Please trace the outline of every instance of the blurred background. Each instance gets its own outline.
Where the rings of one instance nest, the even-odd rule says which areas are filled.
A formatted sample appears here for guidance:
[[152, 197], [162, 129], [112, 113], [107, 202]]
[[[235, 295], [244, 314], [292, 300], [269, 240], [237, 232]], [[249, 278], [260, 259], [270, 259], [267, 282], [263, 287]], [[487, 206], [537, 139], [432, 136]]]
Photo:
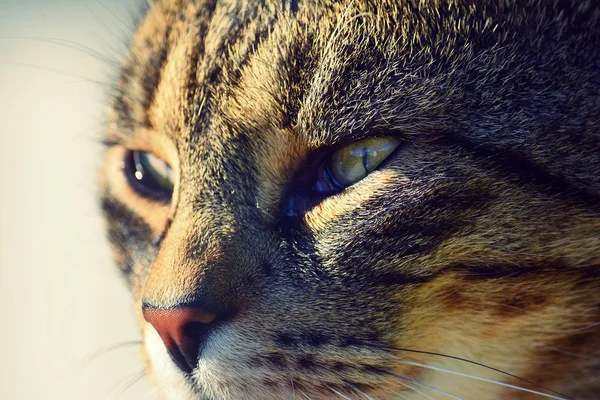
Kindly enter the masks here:
[[154, 391], [143, 376], [142, 364], [137, 355], [139, 335], [134, 320], [129, 294], [112, 264], [96, 197], [96, 171], [101, 159], [102, 147], [100, 143], [107, 93], [118, 72], [118, 65], [144, 0], [0, 0], [0, 306], [0, 399], [155, 399]]

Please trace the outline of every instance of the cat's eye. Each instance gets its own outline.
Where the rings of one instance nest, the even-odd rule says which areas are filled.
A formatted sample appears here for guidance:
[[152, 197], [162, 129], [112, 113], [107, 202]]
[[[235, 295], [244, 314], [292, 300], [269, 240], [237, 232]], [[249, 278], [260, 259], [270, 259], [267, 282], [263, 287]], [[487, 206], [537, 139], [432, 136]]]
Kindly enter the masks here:
[[320, 151], [306, 161], [304, 167], [299, 170], [293, 184], [286, 195], [287, 200], [283, 210], [287, 217], [296, 217], [302, 215], [309, 209], [313, 207], [325, 198], [340, 192], [363, 179], [381, 165], [402, 143], [403, 139], [395, 137], [376, 137], [357, 141], [328, 153]]
[[318, 193], [333, 193], [350, 186], [366, 177], [370, 173], [376, 169], [401, 143], [402, 139], [391, 137], [378, 137], [357, 141], [335, 151], [321, 167], [318, 173], [318, 177], [313, 186], [313, 190]]
[[130, 184], [136, 192], [145, 197], [159, 201], [169, 201], [172, 196], [175, 183], [174, 172], [168, 163], [150, 152], [138, 151], [130, 151], [126, 153], [125, 168], [125, 173]]

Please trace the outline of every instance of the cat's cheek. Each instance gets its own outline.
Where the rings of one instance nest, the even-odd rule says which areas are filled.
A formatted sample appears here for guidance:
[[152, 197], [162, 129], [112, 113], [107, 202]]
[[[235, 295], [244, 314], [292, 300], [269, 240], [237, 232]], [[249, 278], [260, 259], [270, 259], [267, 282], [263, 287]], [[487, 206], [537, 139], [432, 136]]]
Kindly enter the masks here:
[[385, 169], [372, 172], [367, 178], [349, 187], [340, 193], [325, 199], [320, 203], [307, 212], [304, 218], [306, 225], [313, 231], [319, 231], [331, 223], [359, 208], [369, 201], [383, 194], [395, 185], [406, 184], [409, 180], [397, 171], [392, 169]]
[[162, 398], [169, 400], [192, 400], [197, 398], [182, 374], [171, 360], [160, 337], [153, 327], [146, 322], [143, 327], [144, 347], [144, 352], [147, 359], [147, 371], [149, 376], [161, 393]]
[[172, 208], [171, 204], [162, 203], [145, 198], [134, 191], [127, 179], [124, 169], [126, 149], [120, 146], [114, 146], [107, 151], [101, 173], [101, 181], [110, 195], [123, 204], [144, 220], [144, 221], [151, 229], [155, 236], [159, 236], [165, 228], [172, 213]]

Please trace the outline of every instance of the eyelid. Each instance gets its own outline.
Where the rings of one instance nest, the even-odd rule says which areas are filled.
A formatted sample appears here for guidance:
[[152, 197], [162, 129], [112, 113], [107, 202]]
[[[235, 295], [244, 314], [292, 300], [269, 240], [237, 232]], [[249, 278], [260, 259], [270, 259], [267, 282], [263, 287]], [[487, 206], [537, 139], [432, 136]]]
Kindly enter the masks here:
[[[159, 131], [141, 129], [130, 135], [111, 133], [109, 132], [103, 142], [107, 147], [104, 152], [107, 157], [110, 153], [110, 160], [115, 160], [114, 156], [120, 154], [118, 162], [112, 164], [110, 175], [115, 176], [119, 175], [123, 178], [124, 184], [127, 184], [124, 172], [125, 164], [125, 153], [129, 151], [136, 151], [152, 153], [157, 157], [166, 162], [171, 168], [173, 175], [174, 189], [170, 204], [171, 213], [175, 212], [179, 203], [179, 198], [180, 192], [179, 187], [181, 178], [180, 159], [177, 144], [172, 138]], [[153, 202], [154, 201], [138, 196], [138, 201], [144, 204]], [[132, 197], [134, 192], [130, 187], [127, 192]], [[163, 203], [161, 207], [166, 206]], [[121, 183], [118, 187], [122, 187]]]
[[[148, 174], [164, 183], [168, 183], [172, 190], [174, 186], [174, 171], [168, 162], [161, 158], [150, 152], [138, 151], [133, 151], [133, 160], [137, 170], [135, 175], [140, 181], [143, 177], [143, 171], [147, 169], [144, 164], [151, 168], [148, 172]], [[138, 171], [141, 176], [137, 176]]]
[[131, 188], [140, 196], [159, 203], [170, 204], [172, 200], [175, 183], [170, 176], [164, 176], [152, 165], [154, 160], [159, 163], [163, 163], [168, 170], [172, 170], [166, 161], [161, 159], [152, 153], [134, 150], [130, 150], [125, 153], [124, 157], [125, 167], [123, 172]]
[[393, 131], [382, 129], [360, 129], [352, 132], [344, 136], [328, 138], [319, 144], [319, 149], [325, 149], [328, 151], [334, 151], [357, 142], [369, 139], [386, 138], [390, 138], [407, 139], [407, 136], [403, 133], [399, 131]]
[[[294, 177], [290, 182], [283, 195], [281, 213], [286, 217], [300, 217], [322, 202], [343, 192], [363, 180], [375, 170], [385, 166], [387, 161], [392, 157], [405, 140], [403, 137], [396, 135], [378, 135], [372, 134], [367, 137], [363, 137], [359, 140], [353, 141], [349, 143], [345, 141], [332, 146], [323, 147], [312, 152], [298, 168]], [[331, 175], [331, 173], [327, 171], [329, 162], [334, 154], [346, 147], [359, 142], [377, 138], [382, 139], [389, 139], [397, 144], [395, 148], [362, 178], [352, 184], [345, 186], [338, 183], [335, 185], [322, 185], [323, 190], [317, 191], [314, 190], [317, 180], [325, 173]], [[331, 179], [335, 182], [333, 175]]]
[[335, 152], [345, 147], [357, 142], [369, 139], [386, 138], [396, 139], [400, 141], [407, 140], [404, 136], [396, 133], [392, 134], [379, 131], [365, 133], [361, 131], [338, 140], [334, 140], [329, 143], [323, 143], [317, 148], [313, 149], [297, 167], [297, 174], [295, 179], [301, 175], [302, 170], [305, 170], [311, 167], [313, 168], [317, 168], [325, 161], [327, 157], [331, 157]]
[[116, 145], [111, 147], [106, 151], [103, 166], [101, 170], [101, 186], [107, 195], [125, 205], [144, 220], [150, 227], [154, 235], [159, 235], [164, 229], [165, 223], [173, 212], [174, 204], [174, 200], [169, 204], [161, 203], [148, 199], [137, 194], [129, 184], [124, 173], [125, 164], [124, 157], [128, 150], [123, 145]]
[[384, 137], [369, 138], [354, 142], [334, 152], [330, 157], [328, 163], [328, 168], [334, 179], [343, 187], [348, 187], [365, 178], [376, 169], [387, 159], [391, 156], [402, 143], [402, 139], [388, 136]]

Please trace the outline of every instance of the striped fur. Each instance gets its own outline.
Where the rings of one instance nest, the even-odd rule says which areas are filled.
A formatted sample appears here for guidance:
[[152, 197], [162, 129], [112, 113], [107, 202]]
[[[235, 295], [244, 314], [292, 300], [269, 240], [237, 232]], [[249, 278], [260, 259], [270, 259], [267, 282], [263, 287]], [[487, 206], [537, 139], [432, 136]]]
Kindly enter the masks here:
[[[135, 36], [110, 107], [106, 138], [111, 144], [101, 174], [102, 199], [117, 262], [130, 281], [141, 328], [148, 371], [166, 399], [214, 399], [352, 398], [400, 399], [443, 398], [445, 392], [464, 399], [534, 399], [541, 395], [430, 368], [443, 368], [565, 398], [594, 399], [600, 391], [600, 11], [591, 1], [483, 1], [479, 2], [395, 0], [315, 1], [157, 0], [151, 4]], [[340, 193], [317, 202], [301, 215], [286, 216], [285, 205], [315, 161], [352, 140], [387, 135], [402, 137], [405, 142], [376, 172]], [[141, 316], [142, 301], [164, 308], [197, 301], [213, 312], [233, 311], [233, 318], [214, 329], [192, 377], [185, 378], [171, 362], [155, 331]], [[121, 166], [126, 149], [151, 151], [172, 164], [178, 178], [172, 203], [166, 205], [142, 198], [127, 186]]]

